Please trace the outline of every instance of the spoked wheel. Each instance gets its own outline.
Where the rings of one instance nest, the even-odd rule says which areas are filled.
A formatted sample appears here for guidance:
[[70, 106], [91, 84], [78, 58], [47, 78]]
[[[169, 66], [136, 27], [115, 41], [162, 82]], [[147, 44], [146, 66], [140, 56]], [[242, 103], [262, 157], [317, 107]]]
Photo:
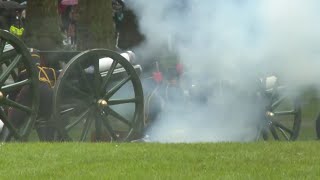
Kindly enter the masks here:
[[[6, 31], [0, 30], [0, 89], [0, 119], [4, 122], [4, 127], [1, 132], [1, 141], [17, 140], [26, 141], [35, 122], [39, 104], [38, 81], [37, 72], [29, 52], [25, 45], [17, 38]], [[19, 92], [28, 90], [28, 97], [23, 97], [19, 96]], [[19, 75], [22, 71], [24, 75], [21, 79]]]
[[319, 113], [316, 120], [316, 134], [318, 139], [320, 139], [320, 113]]
[[159, 91], [158, 93], [160, 87], [158, 86], [156, 86], [152, 91], [145, 96], [144, 115], [144, 125], [145, 131], [155, 122], [163, 110], [165, 105], [165, 99], [160, 96]]
[[[138, 75], [132, 65], [123, 57], [119, 54], [110, 50], [100, 49], [95, 49], [81, 53], [70, 60], [61, 73], [56, 84], [54, 91], [54, 114], [59, 124], [59, 137], [61, 140], [92, 141], [128, 141], [136, 138], [140, 138], [143, 124], [143, 109], [144, 103], [142, 86]], [[107, 71], [101, 72], [107, 66]]]
[[268, 100], [269, 104], [266, 109], [266, 113], [265, 115], [266, 119], [267, 127], [262, 133], [264, 140], [277, 140], [292, 141], [297, 139], [299, 134], [301, 122], [301, 105], [298, 97], [295, 93], [291, 93], [288, 88], [284, 86], [276, 85], [271, 91], [267, 92]]

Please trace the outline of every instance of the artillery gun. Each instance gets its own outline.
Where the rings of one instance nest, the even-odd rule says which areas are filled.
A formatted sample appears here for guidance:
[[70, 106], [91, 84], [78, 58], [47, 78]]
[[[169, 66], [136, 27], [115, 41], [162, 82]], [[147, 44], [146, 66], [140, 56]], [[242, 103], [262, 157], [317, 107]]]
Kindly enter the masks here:
[[[46, 59], [49, 65], [53, 67], [58, 67], [60, 61], [66, 65], [61, 69], [53, 90], [53, 112], [52, 119], [45, 121], [41, 120], [37, 115], [39, 104], [38, 75], [30, 54], [24, 43], [6, 31], [0, 30], [0, 60], [2, 68], [0, 78], [0, 102], [1, 106], [0, 113], [0, 118], [4, 124], [4, 128], [2, 132], [2, 140], [8, 141], [12, 140], [27, 141], [32, 129], [45, 126], [50, 126], [56, 129], [55, 140], [76, 140], [85, 141], [90, 139], [90, 131], [94, 132], [95, 139], [98, 140], [103, 138], [109, 141], [127, 141], [140, 134], [143, 123], [143, 92], [141, 82], [139, 78], [139, 73], [141, 73], [141, 66], [130, 63], [133, 57], [131, 52], [122, 54], [112, 51], [104, 49], [94, 49], [82, 52], [56, 52], [52, 51], [40, 52], [42, 58]], [[31, 90], [29, 94], [30, 104], [22, 104], [10, 98], [10, 94], [21, 89], [27, 85]], [[26, 113], [23, 124], [18, 127], [8, 120], [8, 109], [15, 108]], [[25, 71], [28, 77], [22, 81], [18, 79], [19, 73], [22, 69]]]
[[[54, 140], [63, 141], [116, 141], [121, 142], [141, 138], [146, 124], [145, 117], [149, 110], [144, 102], [144, 97], [152, 97], [143, 91], [143, 85], [146, 80], [140, 76], [142, 69], [140, 65], [135, 63], [133, 54], [129, 52], [119, 53], [105, 49], [93, 49], [82, 52], [68, 51], [44, 51], [40, 52], [42, 58], [46, 60], [49, 66], [59, 70], [59, 75], [53, 89], [52, 118], [45, 121], [38, 116], [39, 106], [39, 80], [36, 68], [26, 45], [17, 38], [6, 31], [0, 30], [0, 61], [1, 65], [0, 82], [0, 118], [4, 125], [1, 137], [3, 141], [27, 141], [32, 139], [32, 129], [44, 127], [51, 127], [55, 129]], [[301, 109], [299, 100], [295, 95], [291, 96], [289, 88], [280, 84], [276, 77], [269, 77], [261, 80], [262, 88], [258, 90], [252, 98], [263, 104], [264, 109], [257, 109], [260, 118], [264, 125], [256, 128], [264, 139], [287, 140], [296, 140], [298, 136], [301, 122]], [[204, 97], [211, 96], [219, 89], [223, 92], [228, 89], [228, 86], [211, 84], [211, 89], [216, 89], [203, 94], [195, 90], [204, 88], [196, 84], [191, 83], [180, 89], [184, 92], [189, 92], [189, 101], [194, 97], [200, 95]], [[31, 104], [22, 104], [10, 97], [11, 93], [18, 91], [26, 85], [31, 89], [29, 96]], [[23, 123], [19, 126], [8, 120], [8, 111], [11, 107], [27, 113]], [[23, 69], [29, 77], [21, 81], [17, 78]], [[151, 93], [167, 89], [160, 86]], [[64, 64], [63, 68], [59, 64]], [[159, 111], [164, 111], [160, 107]], [[158, 97], [162, 96], [160, 92]]]
[[[146, 121], [153, 121], [155, 115], [157, 119], [161, 119], [160, 115], [173, 114], [172, 117], [178, 117], [182, 119], [191, 119], [182, 115], [193, 114], [193, 119], [199, 119], [194, 124], [206, 123], [202, 126], [193, 124], [192, 129], [188, 129], [191, 125], [185, 125], [186, 129], [181, 126], [180, 130], [187, 133], [180, 136], [189, 136], [189, 132], [197, 132], [196, 126], [203, 128], [211, 127], [207, 120], [202, 121], [197, 112], [203, 112], [208, 114], [203, 117], [215, 121], [229, 121], [231, 131], [236, 129], [240, 129], [239, 124], [254, 133], [243, 133], [250, 134], [248, 140], [257, 140], [261, 139], [268, 140], [277, 140], [292, 141], [297, 139], [299, 134], [301, 122], [301, 106], [298, 92], [292, 87], [284, 82], [278, 77], [273, 75], [269, 75], [263, 78], [258, 77], [242, 80], [245, 82], [237, 82], [236, 78], [229, 80], [210, 77], [196, 77], [197, 73], [192, 73], [184, 72], [180, 78], [178, 84], [173, 84], [167, 80], [163, 80], [146, 98], [145, 106], [147, 117]], [[172, 112], [172, 109], [176, 109], [182, 112]], [[149, 102], [155, 102], [159, 105], [154, 105]], [[180, 101], [179, 103], [171, 102], [176, 100]], [[230, 134], [234, 132], [225, 132], [225, 134]], [[175, 106], [183, 106], [179, 108], [175, 108]], [[157, 111], [162, 113], [154, 114]], [[148, 138], [152, 139], [151, 134]], [[170, 128], [170, 125], [164, 127]], [[173, 91], [169, 90], [171, 87]]]

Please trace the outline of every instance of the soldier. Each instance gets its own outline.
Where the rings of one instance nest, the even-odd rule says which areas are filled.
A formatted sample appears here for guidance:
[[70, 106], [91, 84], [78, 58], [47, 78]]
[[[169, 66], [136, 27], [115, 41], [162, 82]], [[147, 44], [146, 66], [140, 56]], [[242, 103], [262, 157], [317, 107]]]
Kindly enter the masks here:
[[16, 11], [16, 14], [14, 23], [11, 25], [9, 30], [11, 31], [9, 32], [20, 38], [23, 36], [24, 30], [24, 29], [21, 17], [21, 13], [18, 11]]
[[116, 48], [119, 50], [130, 50], [134, 47], [139, 45], [140, 44], [144, 41], [144, 36], [139, 32], [139, 28], [137, 22], [137, 18], [133, 11], [127, 8], [126, 9], [125, 3], [121, 0], [112, 0], [113, 16], [113, 20], [115, 28], [116, 34], [115, 33], [116, 39]]
[[[37, 68], [39, 80], [39, 92], [40, 100], [37, 121], [36, 126], [38, 135], [41, 141], [52, 141], [54, 138], [54, 133], [55, 131], [53, 127], [48, 127], [48, 121], [51, 120], [52, 112], [52, 106], [53, 88], [56, 81], [57, 73], [54, 69], [50, 68], [44, 66], [44, 63], [40, 61], [40, 56], [39, 51], [34, 49], [30, 49], [31, 56]], [[26, 85], [18, 92], [14, 94], [10, 94], [10, 98], [21, 104], [26, 106], [30, 105], [31, 101], [31, 97], [29, 95], [31, 90], [30, 86]], [[8, 118], [13, 124], [17, 129], [24, 123], [24, 119], [26, 116], [26, 112], [13, 108], [8, 109]], [[20, 81], [26, 79], [27, 75], [25, 70], [22, 70], [19, 75], [18, 80]]]
[[116, 35], [119, 31], [120, 25], [124, 18], [124, 14], [123, 14], [125, 6], [124, 2], [121, 0], [112, 0], [113, 17], [114, 25], [115, 25]]

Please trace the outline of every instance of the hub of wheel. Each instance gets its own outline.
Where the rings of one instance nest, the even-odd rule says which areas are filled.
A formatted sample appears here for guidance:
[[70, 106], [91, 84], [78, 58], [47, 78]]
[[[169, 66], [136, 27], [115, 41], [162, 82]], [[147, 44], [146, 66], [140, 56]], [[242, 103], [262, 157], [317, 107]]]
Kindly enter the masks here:
[[100, 101], [99, 99], [97, 103], [100, 108], [103, 108], [108, 106], [108, 102], [106, 100], [102, 99], [100, 99]]
[[274, 117], [275, 116], [273, 112], [268, 111], [267, 113], [266, 111], [266, 115], [269, 117]]
[[0, 91], [0, 99], [1, 101], [4, 97], [4, 94]]

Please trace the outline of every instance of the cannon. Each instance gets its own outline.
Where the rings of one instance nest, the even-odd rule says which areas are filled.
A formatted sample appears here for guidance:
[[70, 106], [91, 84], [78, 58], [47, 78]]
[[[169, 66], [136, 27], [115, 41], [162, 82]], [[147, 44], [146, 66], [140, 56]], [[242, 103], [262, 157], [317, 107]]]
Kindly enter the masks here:
[[[176, 106], [174, 101], [179, 101], [178, 106], [183, 104], [182, 115], [189, 111], [194, 112], [196, 107], [197, 111], [209, 107], [213, 117], [214, 115], [223, 120], [236, 119], [232, 122], [242, 119], [250, 119], [244, 123], [254, 123], [252, 124], [247, 124], [246, 129], [250, 126], [250, 130], [254, 129], [255, 135], [251, 134], [250, 140], [268, 140], [291, 141], [297, 140], [299, 134], [301, 123], [301, 104], [299, 94], [294, 88], [282, 81], [279, 77], [272, 75], [268, 75], [263, 78], [257, 77], [251, 80], [256, 83], [249, 85], [253, 85], [250, 91], [246, 91], [251, 88], [238, 89], [245, 86], [235, 84], [242, 83], [216, 78], [218, 79], [204, 77], [200, 78], [194, 77], [195, 73], [190, 75], [185, 71], [180, 78], [177, 84], [165, 79], [154, 88], [146, 97], [145, 109], [146, 117], [145, 121], [153, 123], [153, 121], [159, 118], [163, 112], [169, 111], [168, 114], [173, 114], [172, 109]], [[247, 107], [250, 108], [247, 112], [243, 112]], [[242, 102], [238, 104], [233, 104], [236, 102]], [[161, 112], [154, 115], [156, 111]], [[185, 131], [194, 131], [186, 129]], [[179, 115], [177, 112], [174, 116]]]
[[[105, 49], [93, 49], [82, 52], [70, 51], [43, 51], [39, 53], [49, 66], [59, 70], [59, 74], [53, 89], [52, 116], [49, 120], [44, 120], [38, 117], [39, 105], [39, 80], [35, 65], [27, 48], [19, 39], [7, 32], [0, 30], [0, 60], [1, 64], [0, 79], [0, 118], [4, 126], [0, 136], [2, 141], [26, 141], [33, 138], [32, 130], [44, 127], [54, 128], [53, 140], [64, 141], [115, 141], [120, 142], [138, 139], [143, 136], [143, 131], [150, 121], [144, 117], [150, 117], [150, 102], [162, 103], [155, 111], [164, 111], [166, 99], [163, 94], [171, 96], [167, 83], [161, 83], [148, 93], [144, 93], [143, 84], [147, 78], [143, 79], [139, 76], [142, 71], [141, 65], [134, 63], [134, 56], [132, 52], [120, 53]], [[297, 140], [301, 123], [301, 107], [299, 99], [290, 88], [284, 85], [275, 76], [270, 76], [259, 81], [261, 88], [255, 91], [254, 95], [242, 97], [251, 98], [264, 107], [256, 110], [259, 116], [252, 116], [262, 122], [257, 128], [258, 136], [266, 140], [272, 139], [277, 140]], [[183, 100], [192, 101], [199, 96], [203, 103], [207, 97], [236, 89], [226, 83], [212, 83], [209, 88], [204, 88], [197, 80], [195, 84], [187, 77], [185, 86], [176, 88], [184, 96]], [[17, 126], [12, 122], [8, 120], [8, 112], [11, 107], [27, 113], [22, 125]], [[28, 97], [31, 101], [28, 105], [17, 102], [10, 95], [26, 86], [31, 90]], [[27, 72], [27, 78], [19, 80], [18, 75], [21, 70]], [[159, 101], [151, 101], [154, 97], [162, 99]], [[165, 89], [166, 93], [159, 93]]]
[[320, 114], [319, 112], [316, 118], [315, 128], [316, 134], [318, 141], [320, 138]]
[[[133, 57], [131, 52], [127, 52], [122, 54], [106, 49], [93, 49], [82, 52], [60, 52], [52, 51], [40, 52], [42, 58], [48, 62], [49, 66], [57, 68], [62, 62], [65, 66], [61, 69], [58, 69], [59, 73], [53, 89], [52, 118], [45, 121], [38, 117], [37, 113], [39, 109], [39, 80], [37, 71], [31, 56], [25, 44], [17, 38], [6, 31], [0, 30], [0, 60], [1, 64], [0, 87], [0, 118], [4, 125], [1, 135], [3, 141], [28, 141], [33, 128], [51, 127], [55, 130], [53, 135], [55, 140], [63, 140], [68, 141], [73, 140], [86, 141], [94, 139], [98, 141], [102, 139], [109, 141], [128, 141], [140, 135], [143, 123], [143, 115], [144, 97], [141, 82], [139, 78], [139, 73], [141, 73], [141, 66], [130, 62]], [[18, 127], [12, 122], [8, 120], [8, 114], [10, 108], [14, 108], [25, 113], [24, 121]], [[30, 88], [29, 96], [30, 102], [27, 104], [20, 103], [10, 96], [13, 93], [22, 89], [24, 87]], [[26, 73], [27, 77], [20, 81], [18, 77], [22, 69]]]
[[268, 76], [262, 80], [263, 87], [261, 90], [260, 95], [262, 95], [263, 101], [261, 102], [265, 102], [265, 110], [263, 111], [264, 115], [263, 120], [264, 118], [265, 125], [261, 131], [263, 139], [267, 140], [271, 139], [270, 134], [273, 140], [286, 140], [290, 141], [297, 140], [299, 134], [301, 123], [302, 116], [301, 107], [301, 101], [300, 96], [294, 88], [287, 85], [280, 81], [278, 77], [274, 76]]

